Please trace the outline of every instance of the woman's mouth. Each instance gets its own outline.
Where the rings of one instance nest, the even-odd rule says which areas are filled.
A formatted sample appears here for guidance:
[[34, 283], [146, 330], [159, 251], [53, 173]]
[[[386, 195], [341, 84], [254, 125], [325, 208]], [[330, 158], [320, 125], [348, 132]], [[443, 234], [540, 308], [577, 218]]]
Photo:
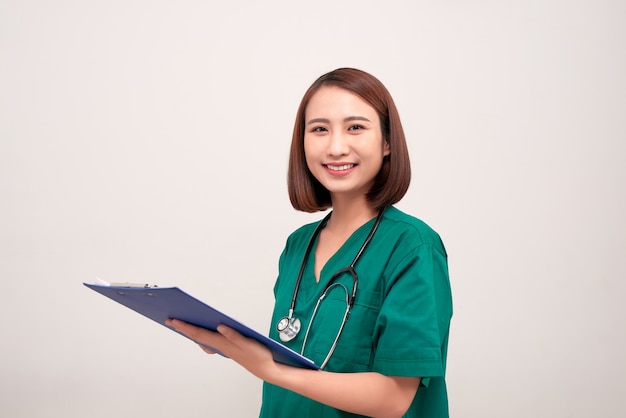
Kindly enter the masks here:
[[337, 172], [349, 170], [349, 169], [353, 168], [356, 164], [349, 164], [335, 165], [325, 164], [325, 167], [330, 170], [333, 171], [337, 171]]

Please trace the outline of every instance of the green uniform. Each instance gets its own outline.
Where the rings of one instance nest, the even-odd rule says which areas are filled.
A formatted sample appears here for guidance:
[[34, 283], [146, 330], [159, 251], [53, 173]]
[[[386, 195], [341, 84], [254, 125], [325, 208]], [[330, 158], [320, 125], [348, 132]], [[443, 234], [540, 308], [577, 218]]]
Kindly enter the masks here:
[[[388, 207], [375, 235], [356, 265], [359, 280], [355, 302], [334, 352], [324, 370], [335, 372], [359, 372], [372, 371], [391, 376], [421, 377], [422, 381], [406, 417], [441, 418], [449, 417], [445, 375], [447, 346], [452, 307], [446, 252], [438, 234], [421, 221], [402, 212], [394, 207]], [[373, 219], [358, 229], [328, 261], [322, 270], [319, 283], [314, 279], [315, 246], [309, 256], [297, 298], [294, 316], [302, 321], [302, 329], [295, 339], [284, 344], [298, 352], [302, 350], [304, 336], [322, 289], [336, 271], [349, 266], [373, 225]], [[288, 313], [295, 283], [306, 247], [317, 223], [313, 223], [300, 228], [289, 237], [279, 262], [279, 274], [274, 290], [276, 303], [273, 315], [270, 337], [280, 342], [275, 324]], [[320, 365], [329, 351], [340, 326], [346, 306], [346, 292], [336, 285], [320, 304], [312, 325], [303, 354]], [[265, 383], [263, 389], [263, 402], [260, 418], [353, 417], [357, 415], [337, 410], [276, 386]], [[338, 280], [351, 292], [352, 282], [350, 274], [345, 274]]]

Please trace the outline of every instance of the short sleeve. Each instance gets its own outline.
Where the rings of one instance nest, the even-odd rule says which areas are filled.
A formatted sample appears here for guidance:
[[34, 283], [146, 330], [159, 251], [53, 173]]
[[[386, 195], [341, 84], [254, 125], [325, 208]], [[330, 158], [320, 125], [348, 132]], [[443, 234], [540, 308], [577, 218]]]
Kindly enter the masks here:
[[389, 376], [408, 376], [421, 377], [426, 386], [430, 377], [444, 376], [445, 370], [445, 349], [452, 309], [446, 256], [444, 250], [428, 243], [419, 245], [403, 257], [396, 265], [391, 267], [385, 281], [385, 298], [380, 310], [375, 329], [375, 354], [373, 370]]

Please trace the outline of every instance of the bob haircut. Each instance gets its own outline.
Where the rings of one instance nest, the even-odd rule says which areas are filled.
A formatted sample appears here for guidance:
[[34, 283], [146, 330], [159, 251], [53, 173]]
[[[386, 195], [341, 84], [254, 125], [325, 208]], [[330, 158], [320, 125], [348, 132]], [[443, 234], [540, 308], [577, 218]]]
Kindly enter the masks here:
[[361, 70], [350, 68], [340, 68], [321, 76], [311, 85], [304, 95], [297, 111], [291, 145], [288, 169], [288, 191], [290, 200], [294, 209], [306, 212], [322, 211], [332, 206], [330, 193], [312, 174], [307, 166], [304, 149], [305, 117], [306, 109], [311, 98], [321, 87], [332, 86], [346, 90], [356, 95], [373, 107], [380, 118], [383, 140], [389, 144], [390, 154], [384, 158], [381, 168], [375, 179], [372, 187], [366, 195], [368, 201], [377, 211], [402, 199], [409, 187], [411, 176], [409, 156], [405, 137], [397, 109], [389, 92], [377, 78]]

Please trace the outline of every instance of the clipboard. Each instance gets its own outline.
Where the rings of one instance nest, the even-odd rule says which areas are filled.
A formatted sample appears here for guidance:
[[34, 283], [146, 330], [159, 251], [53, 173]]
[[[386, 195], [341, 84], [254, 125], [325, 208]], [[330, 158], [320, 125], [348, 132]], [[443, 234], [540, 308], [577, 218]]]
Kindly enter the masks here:
[[[314, 362], [274, 340], [254, 330], [214, 308], [189, 295], [177, 287], [151, 287], [147, 285], [114, 284], [106, 285], [83, 283], [87, 287], [129, 308], [175, 332], [179, 333], [164, 324], [167, 319], [178, 319], [194, 325], [215, 331], [219, 324], [223, 324], [234, 329], [243, 335], [256, 340], [268, 347], [271, 351], [275, 361], [288, 365], [318, 370], [320, 368]], [[223, 355], [218, 350], [208, 347], [217, 353]]]

